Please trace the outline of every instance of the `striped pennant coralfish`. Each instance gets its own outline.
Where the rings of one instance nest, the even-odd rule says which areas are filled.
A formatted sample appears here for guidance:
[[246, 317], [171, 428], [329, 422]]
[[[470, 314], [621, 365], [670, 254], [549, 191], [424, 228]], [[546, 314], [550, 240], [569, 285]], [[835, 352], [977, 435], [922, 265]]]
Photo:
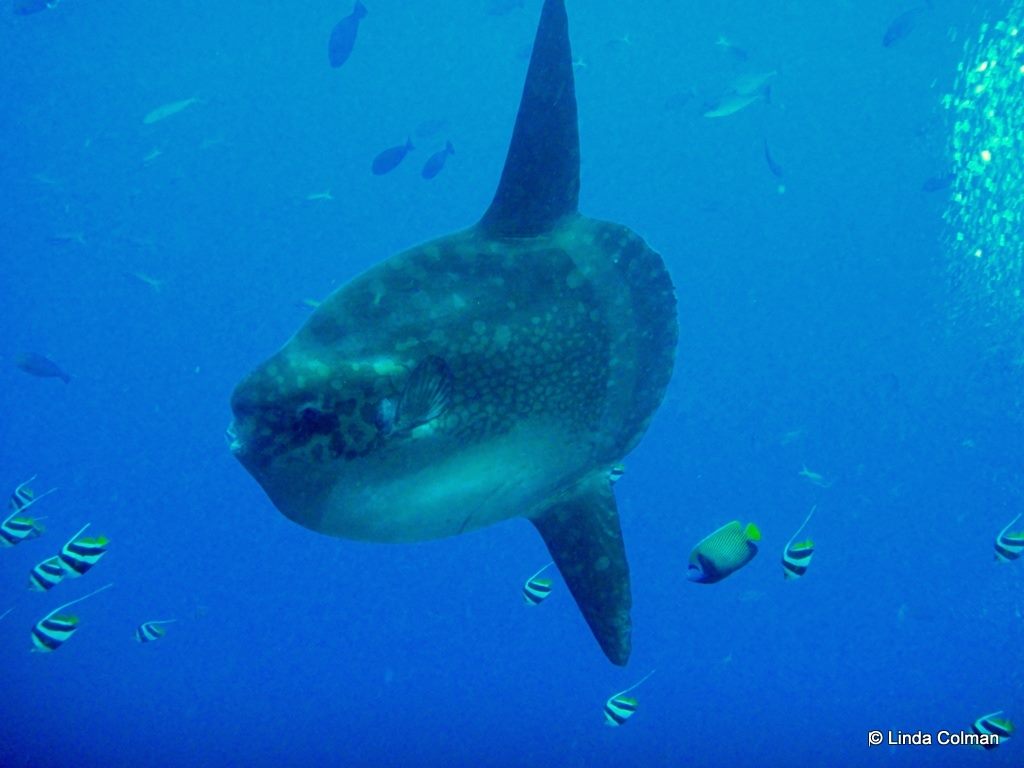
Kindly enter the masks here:
[[522, 592], [525, 602], [531, 606], [537, 606], [549, 596], [552, 590], [552, 580], [544, 578], [539, 578], [542, 573], [554, 563], [550, 562], [528, 579], [524, 585]]
[[813, 539], [796, 542], [796, 538], [806, 526], [816, 510], [815, 504], [801, 525], [787, 543], [782, 559], [782, 564], [784, 571], [784, 579], [789, 580], [794, 580], [803, 576], [806, 572], [814, 552]]
[[984, 740], [978, 745], [987, 750], [993, 749], [1004, 741], [1009, 739], [1015, 733], [1015, 728], [1013, 724], [1008, 718], [1000, 717], [1004, 712], [1000, 710], [980, 717], [972, 724], [972, 731]]
[[637, 698], [625, 695], [639, 686], [653, 675], [656, 670], [652, 670], [635, 684], [609, 698], [605, 703], [604, 712], [605, 721], [608, 726], [615, 727], [620, 726], [634, 714], [638, 707]]
[[10, 498], [10, 509], [15, 513], [20, 513], [42, 498], [52, 493], [58, 489], [52, 488], [37, 496], [29, 485], [36, 479], [37, 475], [33, 475], [30, 479], [18, 485]]
[[69, 577], [76, 578], [85, 574], [96, 564], [106, 551], [109, 541], [106, 537], [81, 537], [84, 532], [92, 523], [88, 523], [63, 546], [59, 557]]
[[62, 581], [67, 573], [59, 556], [53, 556], [37, 564], [30, 572], [29, 588], [35, 591], [46, 592]]
[[1024, 530], [1011, 532], [1010, 528], [1022, 517], [1019, 513], [998, 535], [995, 542], [995, 558], [1002, 562], [1008, 562], [1019, 559], [1024, 551]]
[[9, 516], [0, 523], [0, 547], [12, 547], [25, 540], [38, 537], [43, 532], [43, 528], [38, 525], [38, 519], [22, 514], [30, 507], [40, 499], [55, 491], [55, 487], [37, 496], [28, 484], [34, 481], [36, 475], [20, 484], [11, 495], [9, 505], [11, 512]]
[[60, 612], [72, 605], [83, 601], [111, 587], [113, 584], [108, 584], [84, 596], [71, 601], [60, 606], [49, 613], [33, 627], [32, 633], [33, 651], [37, 652], [48, 653], [55, 651], [65, 643], [78, 628], [78, 617], [64, 614]]
[[38, 519], [12, 512], [9, 516], [0, 523], [0, 547], [12, 547], [28, 539], [36, 538], [41, 535], [43, 529], [38, 523]]
[[176, 618], [171, 620], [156, 620], [144, 622], [137, 627], [135, 634], [136, 640], [140, 643], [148, 643], [161, 638], [166, 634], [166, 630], [163, 625], [176, 622]]

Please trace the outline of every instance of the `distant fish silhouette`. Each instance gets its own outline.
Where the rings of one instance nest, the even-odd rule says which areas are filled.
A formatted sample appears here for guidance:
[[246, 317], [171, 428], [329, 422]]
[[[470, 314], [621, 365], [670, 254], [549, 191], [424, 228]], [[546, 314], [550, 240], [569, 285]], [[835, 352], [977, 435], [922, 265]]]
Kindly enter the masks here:
[[189, 98], [165, 104], [153, 109], [145, 115], [142, 122], [147, 125], [156, 123], [168, 118], [181, 112], [199, 101], [197, 97]]
[[334, 68], [341, 67], [348, 59], [354, 47], [360, 22], [367, 14], [367, 9], [360, 1], [356, 0], [352, 13], [337, 23], [333, 29], [328, 44], [328, 54], [330, 66]]
[[717, 40], [715, 44], [729, 54], [735, 59], [739, 61], [747, 61], [749, 58], [749, 53], [743, 48], [734, 43], [724, 36], [720, 36]]
[[147, 643], [152, 642], [161, 638], [166, 634], [166, 630], [163, 625], [174, 623], [176, 619], [170, 620], [153, 620], [145, 622], [139, 625], [135, 632], [135, 639], [140, 643]]
[[400, 145], [386, 149], [378, 154], [374, 159], [372, 165], [372, 171], [374, 175], [382, 175], [388, 173], [398, 166], [404, 159], [410, 150], [415, 149], [410, 139], [404, 145]]
[[831, 481], [827, 481], [822, 475], [809, 469], [804, 465], [797, 475], [804, 478], [809, 482], [820, 487], [827, 488], [831, 487], [832, 483]]
[[454, 154], [454, 150], [450, 141], [447, 141], [445, 148], [431, 155], [424, 165], [421, 174], [424, 179], [430, 180], [437, 176], [443, 168], [448, 156]]
[[892, 20], [883, 34], [882, 45], [887, 48], [892, 46], [906, 38], [915, 28], [923, 12], [930, 6], [926, 4], [906, 11], [896, 17]]
[[14, 0], [13, 5], [13, 13], [16, 15], [29, 15], [33, 14], [57, 7], [59, 0]]
[[704, 117], [713, 118], [730, 116], [761, 100], [770, 103], [771, 81], [777, 73], [773, 71], [765, 72], [751, 73], [738, 77], [727, 91], [704, 113]]
[[59, 378], [65, 383], [69, 383], [71, 379], [70, 375], [54, 362], [45, 356], [32, 352], [22, 352], [15, 357], [15, 365], [22, 371], [34, 376], [42, 378]]
[[61, 245], [73, 243], [80, 245], [87, 245], [85, 238], [84, 233], [80, 231], [72, 232], [59, 232], [48, 236], [47, 241], [56, 245]]
[[140, 271], [125, 271], [124, 275], [133, 279], [151, 288], [153, 291], [160, 292], [164, 286], [164, 281]]

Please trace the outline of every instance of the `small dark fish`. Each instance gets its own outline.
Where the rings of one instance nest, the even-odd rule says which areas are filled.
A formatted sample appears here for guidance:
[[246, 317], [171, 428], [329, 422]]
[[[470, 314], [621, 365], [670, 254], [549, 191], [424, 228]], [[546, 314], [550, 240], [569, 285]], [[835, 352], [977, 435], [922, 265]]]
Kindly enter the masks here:
[[70, 375], [59, 366], [47, 357], [31, 352], [18, 353], [15, 359], [16, 366], [23, 371], [31, 375], [43, 378], [59, 378], [65, 383], [69, 383], [71, 379]]
[[372, 165], [372, 171], [374, 175], [382, 175], [391, 171], [401, 163], [409, 152], [414, 149], [411, 139], [407, 139], [405, 144], [389, 148], [379, 153], [374, 159]]
[[951, 172], [931, 177], [924, 182], [921, 187], [921, 191], [925, 193], [931, 193], [941, 191], [949, 188], [956, 177], [956, 173]]
[[892, 46], [904, 39], [914, 30], [923, 12], [927, 10], [927, 6], [919, 6], [904, 12], [892, 20], [885, 31], [882, 40], [882, 45], [887, 48]]
[[13, 0], [13, 13], [16, 15], [29, 15], [55, 8], [58, 4], [59, 0]]
[[429, 119], [420, 123], [415, 130], [415, 135], [419, 138], [431, 138], [439, 134], [449, 125], [445, 119]]
[[346, 62], [352, 52], [356, 39], [360, 20], [366, 16], [367, 10], [360, 1], [356, 0], [352, 13], [337, 23], [333, 29], [329, 40], [328, 51], [329, 60], [331, 67], [338, 68]]
[[424, 165], [421, 174], [424, 179], [430, 180], [437, 176], [444, 166], [448, 156], [454, 154], [454, 150], [450, 141], [447, 141], [445, 148], [431, 155]]
[[774, 160], [770, 152], [766, 138], [763, 145], [764, 147], [764, 156], [769, 169], [774, 176], [779, 179], [783, 178], [784, 174], [783, 168]]

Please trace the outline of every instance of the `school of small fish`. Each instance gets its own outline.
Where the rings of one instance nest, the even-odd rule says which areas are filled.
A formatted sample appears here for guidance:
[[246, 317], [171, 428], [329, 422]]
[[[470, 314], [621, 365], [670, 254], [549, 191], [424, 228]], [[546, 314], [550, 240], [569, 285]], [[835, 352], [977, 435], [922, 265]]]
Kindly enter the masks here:
[[[84, 576], [95, 567], [106, 553], [110, 542], [106, 536], [84, 536], [91, 523], [86, 523], [64, 543], [58, 554], [48, 557], [31, 569], [28, 581], [29, 590], [42, 593], [47, 592], [68, 578], [75, 579]], [[34, 515], [36, 503], [58, 490], [54, 488], [37, 494], [31, 486], [36, 476], [16, 486], [9, 499], [9, 514], [0, 524], [0, 548], [10, 548], [41, 537], [46, 529], [38, 522], [46, 518]], [[50, 611], [33, 624], [30, 633], [31, 651], [45, 654], [54, 652], [63, 646], [79, 629], [79, 616], [65, 612], [67, 609], [105, 591], [114, 585], [109, 583], [86, 594], [63, 603]], [[175, 619], [143, 621], [135, 630], [135, 638], [143, 644], [162, 638], [166, 631], [165, 626]], [[0, 614], [0, 621], [14, 611], [13, 606]]]

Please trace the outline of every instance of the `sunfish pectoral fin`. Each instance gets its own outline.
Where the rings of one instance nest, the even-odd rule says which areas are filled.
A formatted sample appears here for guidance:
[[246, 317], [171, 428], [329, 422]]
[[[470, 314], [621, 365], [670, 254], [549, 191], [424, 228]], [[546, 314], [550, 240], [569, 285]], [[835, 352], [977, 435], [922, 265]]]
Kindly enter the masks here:
[[566, 494], [531, 519], [544, 541], [592, 632], [607, 657], [615, 664], [623, 666], [627, 663], [631, 649], [631, 599], [629, 573], [614, 495], [606, 471], [592, 473]]
[[417, 365], [410, 375], [397, 407], [394, 426], [396, 431], [409, 431], [416, 427], [430, 422], [444, 414], [450, 404], [452, 393], [452, 376], [450, 368], [442, 358], [435, 356], [428, 356]]
[[577, 211], [578, 205], [580, 160], [576, 102], [571, 51], [564, 0], [545, 0], [513, 133], [501, 179], [493, 200], [480, 222], [482, 229], [491, 237], [531, 237], [550, 231], [558, 220]]

